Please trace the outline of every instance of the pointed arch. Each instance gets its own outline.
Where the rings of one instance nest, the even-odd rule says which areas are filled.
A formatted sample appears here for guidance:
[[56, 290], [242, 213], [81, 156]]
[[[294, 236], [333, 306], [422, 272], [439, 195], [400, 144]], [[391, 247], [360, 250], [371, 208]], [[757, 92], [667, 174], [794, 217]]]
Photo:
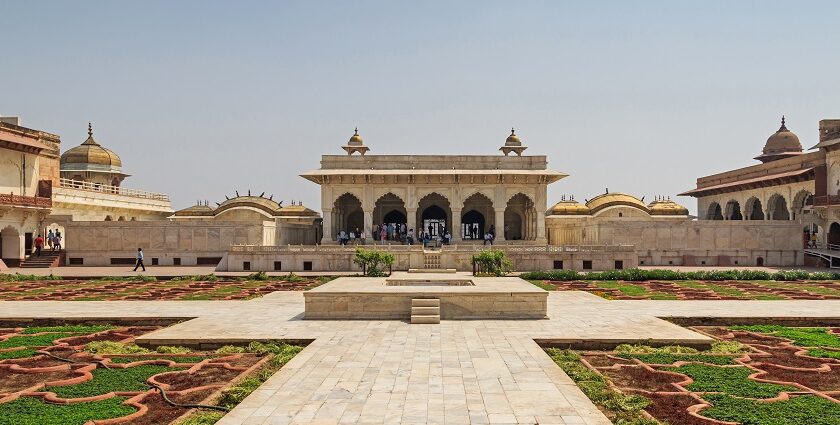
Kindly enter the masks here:
[[723, 220], [723, 215], [721, 205], [717, 202], [712, 202], [709, 206], [707, 210], [706, 217], [707, 220]]
[[790, 214], [788, 207], [787, 200], [780, 194], [776, 193], [769, 198], [767, 207], [769, 220], [777, 220], [781, 221], [786, 220], [790, 220]]
[[504, 234], [505, 240], [532, 240], [536, 239], [536, 222], [537, 218], [535, 204], [532, 198], [521, 192], [519, 192], [508, 199], [504, 214]]
[[733, 199], [726, 202], [725, 213], [725, 218], [728, 220], [743, 220], [743, 215], [740, 203]]
[[747, 200], [746, 205], [746, 212], [745, 217], [748, 217], [749, 220], [764, 220], [765, 218], [762, 204], [760, 200], [756, 197], [752, 197]]

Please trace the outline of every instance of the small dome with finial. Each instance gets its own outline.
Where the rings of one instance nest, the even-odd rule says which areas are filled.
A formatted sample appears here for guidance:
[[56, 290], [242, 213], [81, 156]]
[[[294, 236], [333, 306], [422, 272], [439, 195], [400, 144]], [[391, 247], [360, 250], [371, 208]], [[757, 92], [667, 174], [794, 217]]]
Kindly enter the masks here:
[[511, 133], [507, 138], [505, 142], [505, 146], [521, 146], [522, 144], [520, 139], [515, 133], [515, 129], [511, 127]]
[[358, 128], [355, 128], [354, 133], [354, 135], [350, 138], [348, 142], [348, 146], [359, 146], [363, 145], [363, 140], [361, 136], [360, 136], [358, 132]]
[[61, 170], [86, 171], [121, 172], [121, 160], [117, 154], [97, 143], [93, 136], [93, 132], [91, 123], [88, 124], [88, 138], [80, 145], [70, 149], [60, 156]]
[[784, 115], [782, 116], [781, 125], [779, 129], [767, 139], [761, 155], [755, 158], [763, 162], [767, 162], [800, 154], [803, 149], [799, 139], [797, 135], [786, 128]]

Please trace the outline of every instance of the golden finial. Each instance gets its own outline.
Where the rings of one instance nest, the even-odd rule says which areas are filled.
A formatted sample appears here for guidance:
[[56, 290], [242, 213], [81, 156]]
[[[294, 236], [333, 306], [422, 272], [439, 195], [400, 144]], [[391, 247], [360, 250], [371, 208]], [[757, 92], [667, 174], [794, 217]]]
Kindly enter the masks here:
[[358, 128], [357, 126], [354, 130], [354, 136], [358, 136]]
[[511, 134], [512, 136], [515, 135], [515, 130], [512, 126], [511, 130]]
[[92, 126], [91, 122], [89, 122], [88, 127], [88, 131], [89, 137], [91, 137], [93, 132], [92, 131]]

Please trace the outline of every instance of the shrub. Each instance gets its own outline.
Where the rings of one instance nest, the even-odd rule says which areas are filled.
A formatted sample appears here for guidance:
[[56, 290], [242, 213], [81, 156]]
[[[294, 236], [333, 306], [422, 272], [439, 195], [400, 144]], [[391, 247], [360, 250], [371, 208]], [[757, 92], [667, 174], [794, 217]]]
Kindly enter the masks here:
[[243, 353], [247, 351], [244, 347], [231, 345], [227, 345], [219, 348], [214, 352], [217, 354], [221, 354], [225, 355]]
[[14, 274], [0, 274], [0, 281], [42, 281], [46, 280], [50, 281], [55, 280], [63, 280], [62, 276], [58, 276], [51, 274], [46, 276], [42, 276], [30, 274], [24, 274], [16, 273]]
[[150, 353], [151, 351], [135, 344], [127, 344], [110, 341], [95, 341], [88, 343], [85, 347], [85, 351], [94, 354], [141, 354]]
[[498, 276], [506, 276], [512, 269], [512, 264], [509, 259], [507, 259], [505, 252], [501, 250], [483, 250], [472, 256], [472, 262], [477, 270], [477, 274], [481, 275]]
[[353, 262], [361, 267], [362, 267], [365, 276], [384, 276], [387, 274], [383, 271], [386, 267], [390, 268], [396, 259], [393, 254], [385, 252], [373, 250], [368, 250], [361, 248], [356, 248]]
[[259, 272], [253, 273], [247, 276], [246, 278], [247, 280], [264, 281], [270, 280], [272, 278], [265, 272], [261, 271]]
[[190, 353], [192, 350], [186, 347], [180, 346], [158, 346], [155, 351], [161, 354], [183, 354]]

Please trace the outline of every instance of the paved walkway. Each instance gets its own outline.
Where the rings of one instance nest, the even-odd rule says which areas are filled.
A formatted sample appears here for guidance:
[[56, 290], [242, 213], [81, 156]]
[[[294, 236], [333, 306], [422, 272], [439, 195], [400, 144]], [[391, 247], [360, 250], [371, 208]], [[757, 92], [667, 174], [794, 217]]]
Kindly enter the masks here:
[[198, 301], [0, 302], [0, 318], [191, 318], [196, 318], [146, 335], [141, 342], [166, 345], [241, 342], [270, 339], [305, 339], [314, 341], [281, 370], [231, 412], [218, 424], [357, 423], [383, 424], [402, 423], [466, 424], [473, 423], [606, 424], [610, 423], [539, 347], [534, 339], [565, 343], [584, 341], [611, 342], [651, 340], [655, 342], [699, 344], [710, 342], [708, 338], [658, 318], [668, 316], [691, 317], [840, 317], [840, 301], [608, 301], [584, 292], [556, 292], [549, 294], [549, 320], [498, 320], [444, 321], [438, 325], [413, 325], [400, 321], [328, 321], [302, 320], [303, 298], [301, 292], [278, 292], [251, 301]]

